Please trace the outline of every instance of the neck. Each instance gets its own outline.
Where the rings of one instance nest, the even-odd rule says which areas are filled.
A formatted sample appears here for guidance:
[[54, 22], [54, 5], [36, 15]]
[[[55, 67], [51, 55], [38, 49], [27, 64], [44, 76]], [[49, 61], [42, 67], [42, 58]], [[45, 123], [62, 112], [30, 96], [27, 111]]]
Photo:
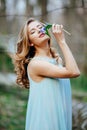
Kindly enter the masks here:
[[45, 56], [52, 57], [50, 52], [50, 48], [48, 44], [46, 45], [48, 46], [39, 47], [41, 48], [36, 48], [36, 52], [35, 56]]

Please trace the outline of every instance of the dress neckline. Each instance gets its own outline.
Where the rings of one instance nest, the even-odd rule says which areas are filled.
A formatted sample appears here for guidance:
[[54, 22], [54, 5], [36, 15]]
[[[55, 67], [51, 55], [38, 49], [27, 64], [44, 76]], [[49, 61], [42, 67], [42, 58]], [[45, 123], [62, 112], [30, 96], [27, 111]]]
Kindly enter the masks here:
[[42, 56], [35, 56], [32, 58], [39, 58], [46, 59], [44, 58], [52, 60], [54, 59], [54, 60], [56, 59], [52, 57]]
[[50, 59], [54, 59], [56, 58], [45, 56], [35, 56], [32, 58], [46, 58]]

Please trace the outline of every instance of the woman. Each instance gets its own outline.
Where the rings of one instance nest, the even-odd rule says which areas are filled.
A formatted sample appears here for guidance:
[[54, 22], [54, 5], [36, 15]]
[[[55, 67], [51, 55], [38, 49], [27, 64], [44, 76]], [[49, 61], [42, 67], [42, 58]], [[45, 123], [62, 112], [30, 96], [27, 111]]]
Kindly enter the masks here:
[[68, 78], [77, 77], [80, 75], [80, 72], [77, 65], [75, 60], [67, 44], [66, 43], [65, 37], [63, 31], [63, 27], [62, 25], [54, 24], [52, 26], [52, 32], [64, 56], [65, 62], [65, 66], [62, 65], [61, 59], [60, 57], [51, 46], [51, 37], [46, 34], [47, 33], [41, 32], [41, 30], [44, 25], [40, 22], [39, 21], [34, 19], [35, 18], [30, 18], [25, 24], [23, 28], [20, 33], [18, 42], [17, 47], [17, 51], [13, 58], [13, 62], [15, 66], [15, 70], [17, 74], [17, 83], [22, 86], [26, 88], [30, 88], [29, 94], [29, 98], [27, 107], [26, 120], [25, 130], [71, 130], [72, 128], [72, 102], [71, 89], [70, 82]]

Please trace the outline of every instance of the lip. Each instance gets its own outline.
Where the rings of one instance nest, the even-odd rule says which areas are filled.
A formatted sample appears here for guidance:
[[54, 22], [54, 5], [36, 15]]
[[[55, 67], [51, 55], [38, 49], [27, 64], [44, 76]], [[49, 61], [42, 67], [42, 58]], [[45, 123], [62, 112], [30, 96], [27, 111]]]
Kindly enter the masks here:
[[46, 35], [43, 33], [42, 32], [39, 36], [39, 38], [44, 37]]

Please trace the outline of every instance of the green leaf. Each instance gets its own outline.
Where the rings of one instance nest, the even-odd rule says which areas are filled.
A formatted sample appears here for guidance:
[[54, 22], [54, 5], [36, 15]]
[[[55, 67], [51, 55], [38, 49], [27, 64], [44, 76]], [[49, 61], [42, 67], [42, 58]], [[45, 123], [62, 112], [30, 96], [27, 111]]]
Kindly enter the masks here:
[[48, 31], [48, 29], [49, 29], [53, 26], [51, 24], [47, 24], [45, 28], [46, 32], [46, 33], [49, 37], [50, 35]]

